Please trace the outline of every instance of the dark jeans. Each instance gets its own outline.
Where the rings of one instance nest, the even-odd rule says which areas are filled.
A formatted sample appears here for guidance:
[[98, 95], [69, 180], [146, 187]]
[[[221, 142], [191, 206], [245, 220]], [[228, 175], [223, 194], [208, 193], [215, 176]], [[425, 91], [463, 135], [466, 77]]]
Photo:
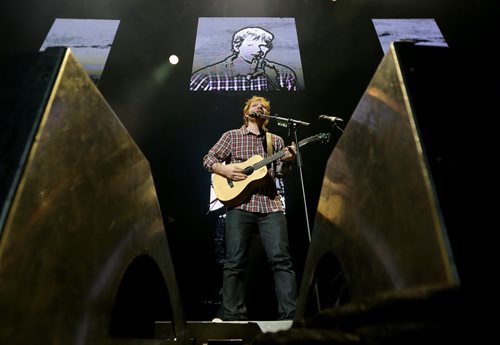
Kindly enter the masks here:
[[293, 270], [291, 258], [289, 254], [288, 237], [286, 220], [283, 212], [275, 212], [267, 214], [253, 213], [235, 209], [227, 211], [226, 224], [226, 259], [224, 264], [223, 285], [224, 320], [247, 320], [247, 311], [244, 300], [245, 295], [244, 272], [247, 265], [250, 236], [257, 225], [267, 258], [273, 273], [275, 289], [278, 305], [279, 319], [292, 319], [296, 308], [297, 291], [295, 274]]

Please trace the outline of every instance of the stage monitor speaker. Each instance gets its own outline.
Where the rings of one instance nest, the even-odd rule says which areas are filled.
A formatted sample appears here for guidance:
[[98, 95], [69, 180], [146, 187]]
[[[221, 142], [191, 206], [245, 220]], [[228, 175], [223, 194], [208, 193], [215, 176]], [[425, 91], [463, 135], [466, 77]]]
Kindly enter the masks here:
[[[494, 112], [487, 87], [475, 77], [477, 65], [447, 47], [428, 47], [396, 42], [382, 60], [329, 159], [324, 178], [299, 298], [296, 319], [301, 320], [308, 311], [320, 263], [328, 255], [334, 255], [341, 267], [332, 276], [344, 275], [346, 301], [358, 303], [401, 297], [423, 296], [444, 291], [484, 291], [488, 289], [494, 269], [491, 228], [485, 224], [489, 214], [484, 206], [487, 202], [482, 192], [493, 186], [484, 172], [483, 153], [490, 147], [483, 138], [487, 134], [477, 121]], [[319, 298], [333, 292], [320, 287]]]
[[173, 321], [175, 342], [189, 341], [174, 270], [149, 163], [90, 78], [68, 48], [49, 48], [45, 52], [2, 59], [0, 69], [0, 104], [1, 108], [0, 145], [1, 161], [0, 168], [0, 344], [77, 344], [130, 343], [130, 338], [154, 338], [155, 320]]

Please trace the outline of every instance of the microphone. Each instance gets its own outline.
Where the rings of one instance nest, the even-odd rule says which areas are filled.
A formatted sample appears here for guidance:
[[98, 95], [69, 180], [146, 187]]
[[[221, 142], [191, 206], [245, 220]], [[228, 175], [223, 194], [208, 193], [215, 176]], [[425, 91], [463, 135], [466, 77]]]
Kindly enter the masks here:
[[255, 118], [257, 119], [262, 117], [262, 115], [261, 114], [256, 112], [253, 112], [249, 114], [250, 117]]
[[343, 119], [338, 117], [323, 115], [319, 115], [319, 117], [317, 118], [327, 120], [332, 122], [339, 121], [343, 122]]

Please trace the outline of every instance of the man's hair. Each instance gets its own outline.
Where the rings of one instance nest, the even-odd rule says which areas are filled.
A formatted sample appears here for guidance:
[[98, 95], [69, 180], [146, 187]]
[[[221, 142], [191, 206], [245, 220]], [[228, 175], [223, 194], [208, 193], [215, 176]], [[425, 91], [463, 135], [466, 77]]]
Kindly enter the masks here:
[[[244, 116], [248, 111], [252, 103], [255, 102], [260, 101], [264, 107], [266, 111], [266, 115], [270, 113], [270, 101], [263, 97], [254, 95], [249, 99], [247, 100], [243, 109], [243, 118], [245, 126], [249, 125], [248, 124], [248, 118]], [[263, 123], [262, 127], [266, 132], [267, 130], [267, 125], [269, 121], [269, 118], [266, 118], [265, 122]]]
[[266, 43], [271, 50], [272, 46], [271, 43], [275, 36], [270, 32], [258, 27], [248, 27], [240, 30], [233, 35], [232, 46], [232, 52], [237, 53], [244, 39], [249, 36], [254, 38], [254, 40], [262, 39]]

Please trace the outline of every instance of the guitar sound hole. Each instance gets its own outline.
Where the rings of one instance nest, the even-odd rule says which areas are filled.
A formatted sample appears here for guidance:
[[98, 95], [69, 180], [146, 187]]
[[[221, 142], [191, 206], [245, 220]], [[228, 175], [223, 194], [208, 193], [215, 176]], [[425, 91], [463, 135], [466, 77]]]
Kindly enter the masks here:
[[229, 179], [227, 179], [227, 182], [230, 188], [233, 188], [234, 187], [233, 180]]
[[253, 173], [254, 171], [254, 167], [252, 166], [248, 166], [250, 167], [246, 167], [243, 171], [244, 174], [249, 175]]

